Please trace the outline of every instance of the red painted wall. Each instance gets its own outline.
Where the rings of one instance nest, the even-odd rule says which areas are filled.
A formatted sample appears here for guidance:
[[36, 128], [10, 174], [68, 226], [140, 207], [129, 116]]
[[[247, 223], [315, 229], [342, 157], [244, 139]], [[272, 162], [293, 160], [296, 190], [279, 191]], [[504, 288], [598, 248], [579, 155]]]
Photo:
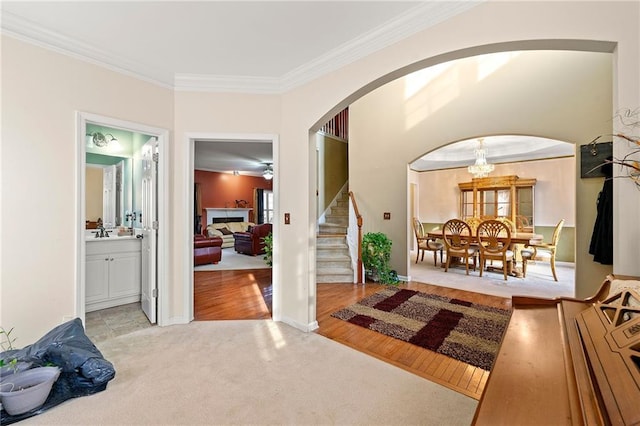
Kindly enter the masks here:
[[[246, 208], [254, 208], [254, 189], [259, 189], [272, 190], [273, 181], [265, 179], [261, 177], [247, 176], [240, 175], [236, 176], [232, 174], [195, 170], [194, 177], [194, 182], [201, 184], [202, 206], [202, 224], [209, 223], [206, 214], [205, 208], [231, 208], [236, 207], [236, 200], [244, 200], [248, 202]], [[250, 221], [256, 221], [252, 211], [250, 212]]]

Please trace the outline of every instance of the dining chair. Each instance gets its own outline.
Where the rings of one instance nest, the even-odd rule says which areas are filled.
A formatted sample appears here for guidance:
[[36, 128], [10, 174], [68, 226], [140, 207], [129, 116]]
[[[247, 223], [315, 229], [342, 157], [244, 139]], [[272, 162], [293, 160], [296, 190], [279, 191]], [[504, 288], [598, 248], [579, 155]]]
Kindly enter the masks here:
[[562, 228], [564, 223], [564, 219], [561, 219], [556, 226], [550, 243], [540, 243], [527, 245], [521, 252], [523, 271], [523, 277], [526, 277], [526, 272], [527, 262], [536, 259], [538, 256], [540, 251], [549, 258], [552, 274], [555, 281], [558, 281], [555, 266], [556, 250]]
[[517, 227], [515, 223], [510, 219], [506, 217], [502, 216], [498, 217], [496, 217], [495, 220], [505, 223], [509, 228], [509, 229], [512, 233], [517, 231]]
[[463, 220], [469, 225], [469, 226], [473, 235], [475, 235], [478, 227], [482, 220], [480, 218], [476, 217], [468, 217]]
[[469, 259], [473, 259], [473, 269], [476, 270], [476, 249], [471, 247], [472, 235], [471, 229], [467, 223], [459, 219], [450, 219], [443, 226], [443, 238], [445, 245], [446, 255], [445, 272], [447, 272], [452, 258], [459, 258], [464, 259], [466, 274], [469, 275]]
[[513, 252], [510, 248], [511, 238], [511, 233], [510, 228], [505, 222], [497, 220], [488, 220], [480, 223], [477, 230], [477, 240], [479, 245], [480, 265], [480, 276], [482, 277], [483, 271], [486, 265], [486, 260], [498, 260], [502, 261], [502, 268], [505, 280], [507, 280], [507, 276], [510, 265], [512, 265], [514, 256]]
[[434, 266], [437, 266], [437, 252], [440, 251], [440, 258], [441, 264], [443, 261], [443, 249], [444, 245], [436, 240], [428, 238], [424, 230], [422, 223], [418, 219], [414, 217], [413, 220], [413, 225], [414, 233], [416, 238], [417, 246], [417, 251], [416, 262], [417, 264], [421, 253], [422, 257], [421, 262], [424, 258], [425, 251], [432, 251], [434, 259]]
[[530, 230], [530, 224], [529, 220], [526, 216], [522, 215], [517, 215], [516, 218], [516, 229], [519, 231], [525, 231]]

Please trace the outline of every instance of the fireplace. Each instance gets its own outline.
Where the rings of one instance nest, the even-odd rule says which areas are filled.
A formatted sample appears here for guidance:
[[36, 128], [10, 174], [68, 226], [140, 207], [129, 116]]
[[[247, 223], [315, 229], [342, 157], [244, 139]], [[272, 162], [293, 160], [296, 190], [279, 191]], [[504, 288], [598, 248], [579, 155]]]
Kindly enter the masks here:
[[211, 221], [211, 223], [220, 223], [237, 222], [241, 222], [245, 221], [244, 217], [240, 216], [238, 217], [213, 217]]
[[249, 208], [205, 208], [206, 214], [206, 223], [220, 223], [225, 222], [240, 221], [249, 222], [249, 212], [253, 209]]

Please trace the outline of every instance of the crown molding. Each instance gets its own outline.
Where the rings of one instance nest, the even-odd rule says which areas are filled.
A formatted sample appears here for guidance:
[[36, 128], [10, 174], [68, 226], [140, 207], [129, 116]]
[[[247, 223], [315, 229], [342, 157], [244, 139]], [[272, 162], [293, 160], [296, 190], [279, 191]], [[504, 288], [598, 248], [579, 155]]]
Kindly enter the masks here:
[[179, 91], [218, 92], [250, 93], [255, 94], [277, 94], [282, 93], [281, 83], [281, 79], [277, 78], [242, 76], [221, 76], [211, 75], [179, 73], [175, 75], [174, 84], [174, 90]]
[[382, 25], [297, 68], [286, 74], [282, 80], [282, 90], [287, 91], [299, 86], [354, 62], [377, 51], [396, 43], [414, 34], [424, 30], [466, 11], [476, 6], [486, 0], [464, 0], [460, 1], [433, 1], [424, 2]]
[[201, 75], [176, 74], [175, 85], [176, 90], [219, 92], [236, 92], [278, 94], [288, 91], [358, 60], [381, 49], [389, 46], [422, 30], [426, 29], [466, 11], [480, 4], [486, 0], [463, 0], [461, 1], [447, 1], [423, 2], [388, 22], [291, 71], [280, 78], [267, 78]]
[[138, 62], [129, 60], [121, 56], [94, 47], [80, 40], [74, 39], [53, 31], [48, 30], [31, 21], [9, 12], [2, 11], [2, 20], [1, 24], [2, 34], [19, 40], [28, 43], [108, 69], [112, 71], [132, 77], [167, 88], [173, 89], [173, 76], [160, 75], [157, 70], [151, 69]]
[[69, 56], [154, 84], [179, 91], [226, 92], [268, 94], [280, 94], [295, 88], [356, 61], [381, 49], [466, 11], [486, 0], [462, 0], [460, 1], [425, 1], [388, 22], [279, 77], [226, 76], [178, 73], [174, 75], [165, 75], [140, 63], [106, 51], [98, 49], [86, 43], [43, 28], [36, 24], [12, 13], [3, 11], [2, 18], [2, 33], [25, 42], [32, 44]]

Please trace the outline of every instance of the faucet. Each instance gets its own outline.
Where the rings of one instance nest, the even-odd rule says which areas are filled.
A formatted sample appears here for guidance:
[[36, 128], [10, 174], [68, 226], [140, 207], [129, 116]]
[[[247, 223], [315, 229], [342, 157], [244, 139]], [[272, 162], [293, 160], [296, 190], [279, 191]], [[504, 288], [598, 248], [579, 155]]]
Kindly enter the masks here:
[[101, 225], [96, 228], [100, 231], [95, 233], [97, 234], [96, 235], [95, 238], [98, 238], [109, 237], [109, 231], [105, 230], [103, 226]]

